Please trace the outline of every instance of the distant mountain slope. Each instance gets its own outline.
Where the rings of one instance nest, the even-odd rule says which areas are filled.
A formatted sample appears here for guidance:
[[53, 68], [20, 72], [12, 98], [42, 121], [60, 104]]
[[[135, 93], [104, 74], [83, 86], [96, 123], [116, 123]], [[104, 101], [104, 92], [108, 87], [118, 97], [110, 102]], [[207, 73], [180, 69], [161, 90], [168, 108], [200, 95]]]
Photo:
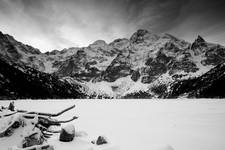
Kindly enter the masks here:
[[42, 99], [55, 98], [53, 99], [62, 98], [84, 98], [85, 96], [84, 94], [79, 91], [80, 86], [70, 85], [69, 83], [61, 81], [56, 77], [53, 76], [49, 74], [43, 73], [31, 68], [27, 67], [21, 67], [17, 65], [10, 65], [4, 61], [0, 60], [0, 99]]
[[42, 53], [37, 49], [17, 41], [12, 37], [6, 34], [0, 33], [0, 55], [3, 60], [10, 64], [16, 64], [20, 66], [33, 68], [43, 73], [47, 73], [57, 77], [64, 82], [68, 82], [72, 86], [81, 86], [82, 92], [86, 93], [87, 97], [96, 98], [102, 97], [109, 98], [126, 98], [130, 97], [145, 98], [164, 97], [166, 92], [171, 91], [170, 87], [173, 83], [194, 78], [198, 78], [218, 65], [225, 62], [225, 48], [220, 45], [207, 42], [199, 35], [194, 42], [190, 43], [169, 34], [158, 35], [146, 30], [140, 29], [133, 34], [129, 39], [117, 39], [110, 43], [109, 44], [102, 40], [98, 40], [87, 47], [78, 48], [74, 47], [61, 50], [54, 50], [50, 52]]
[[217, 66], [205, 74], [199, 77], [176, 82], [172, 85], [171, 91], [167, 96], [167, 98], [176, 98], [182, 96], [182, 97], [195, 98], [225, 98], [225, 91], [224, 93], [225, 85], [225, 63], [224, 63]]

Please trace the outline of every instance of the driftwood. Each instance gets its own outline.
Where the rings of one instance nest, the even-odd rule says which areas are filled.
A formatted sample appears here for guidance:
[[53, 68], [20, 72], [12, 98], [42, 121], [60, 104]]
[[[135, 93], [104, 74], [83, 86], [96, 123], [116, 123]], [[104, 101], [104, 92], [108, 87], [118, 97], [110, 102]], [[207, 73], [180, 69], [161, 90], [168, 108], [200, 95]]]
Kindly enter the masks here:
[[75, 106], [75, 105], [72, 106], [67, 108], [59, 112], [54, 114], [50, 113], [35, 112], [29, 112], [25, 110], [16, 110], [16, 112], [30, 114], [34, 114], [42, 116], [55, 117], [57, 117], [70, 110], [76, 107]]
[[72, 118], [65, 120], [59, 120], [55, 118], [57, 117], [74, 108], [75, 108], [75, 104], [57, 113], [48, 113], [31, 111], [21, 110], [16, 109], [14, 105], [14, 102], [11, 102], [8, 107], [0, 107], [0, 119], [6, 118], [4, 119], [9, 123], [3, 128], [1, 128], [0, 134], [0, 138], [5, 137], [11, 136], [17, 128], [21, 127], [25, 127], [27, 125], [26, 122], [31, 122], [31, 126], [36, 129], [35, 132], [29, 135], [26, 135], [23, 140], [21, 145], [20, 148], [15, 148], [15, 150], [36, 150], [36, 148], [42, 150], [53, 150], [53, 147], [48, 145], [42, 145], [46, 140], [56, 133], [61, 133], [61, 130], [55, 131], [50, 129], [51, 126], [60, 126], [61, 124], [70, 122], [78, 118], [77, 116], [73, 116]]
[[[78, 118], [77, 116], [72, 117], [71, 119], [65, 120], [59, 120], [51, 118], [53, 117], [57, 117], [70, 110], [76, 107], [74, 105], [63, 110], [57, 113], [51, 113], [35, 112], [31, 112], [24, 110], [16, 110], [14, 106], [14, 103], [10, 103], [9, 108], [3, 107], [2, 108], [1, 112], [2, 111], [5, 109], [7, 109], [11, 111], [11, 113], [0, 116], [0, 120], [2, 118], [11, 116], [17, 114], [21, 114], [23, 119], [35, 119], [37, 116], [38, 120], [37, 122], [34, 126], [37, 128], [39, 128], [45, 138], [49, 138], [52, 134], [61, 132], [59, 131], [53, 131], [49, 130], [49, 127], [54, 126], [59, 126], [63, 123], [67, 123], [72, 121]], [[22, 123], [18, 123], [18, 121], [14, 121], [16, 122], [13, 122], [6, 127], [5, 130], [0, 131], [0, 137], [9, 136], [13, 133], [14, 129], [18, 128]]]
[[12, 113], [0, 116], [0, 119], [6, 117], [11, 116], [17, 113], [18, 112], [14, 112]]
[[[13, 113], [8, 114], [0, 116], [0, 118], [8, 117], [9, 116], [13, 115], [17, 113], [21, 113], [37, 115], [44, 116], [53, 117], [57, 117], [70, 110], [76, 107], [75, 106], [75, 105], [72, 106], [67, 108], [59, 112], [54, 114], [50, 113], [35, 112], [31, 112], [24, 110], [17, 110], [13, 111]], [[6, 109], [10, 110], [11, 109], [12, 106], [9, 107], [10, 109], [6, 108], [7, 107], [2, 107], [2, 109]], [[74, 117], [76, 116], [72, 117], [76, 119], [78, 119]], [[71, 121], [75, 120], [74, 119], [72, 120], [71, 118]], [[11, 102], [10, 105], [12, 105]]]

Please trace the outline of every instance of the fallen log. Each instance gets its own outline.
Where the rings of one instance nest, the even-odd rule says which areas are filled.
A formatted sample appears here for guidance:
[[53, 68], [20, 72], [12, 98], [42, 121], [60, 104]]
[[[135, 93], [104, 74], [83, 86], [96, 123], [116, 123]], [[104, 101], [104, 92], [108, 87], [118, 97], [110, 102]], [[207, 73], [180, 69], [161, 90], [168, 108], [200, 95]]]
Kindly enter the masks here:
[[25, 110], [16, 110], [16, 112], [30, 114], [34, 114], [43, 116], [56, 117], [57, 117], [70, 110], [76, 107], [75, 106], [75, 105], [72, 106], [67, 108], [57, 113], [51, 114], [53, 113], [49, 113], [35, 112], [29, 112]]
[[61, 121], [57, 121], [55, 122], [62, 123], [67, 123], [72, 121], [79, 118], [77, 116], [76, 117], [75, 115], [74, 117], [68, 120]]
[[18, 112], [14, 112], [12, 113], [0, 116], [0, 118], [2, 118], [10, 116], [16, 114]]

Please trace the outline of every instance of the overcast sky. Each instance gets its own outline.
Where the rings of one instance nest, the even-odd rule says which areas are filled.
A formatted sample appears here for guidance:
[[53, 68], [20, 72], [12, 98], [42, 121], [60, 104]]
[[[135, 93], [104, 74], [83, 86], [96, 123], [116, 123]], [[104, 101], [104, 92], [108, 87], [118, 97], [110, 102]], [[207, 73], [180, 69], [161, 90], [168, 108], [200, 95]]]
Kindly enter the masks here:
[[61, 49], [73, 46], [86, 46], [99, 39], [105, 40], [106, 42], [110, 42], [117, 38], [130, 37], [138, 28], [147, 29], [155, 33], [169, 33], [191, 42], [196, 38], [198, 34], [202, 35], [208, 41], [219, 43], [225, 45], [225, 0], [0, 0], [0, 30], [13, 36], [18, 40], [24, 43], [29, 44], [43, 51], [49, 51], [55, 49]]

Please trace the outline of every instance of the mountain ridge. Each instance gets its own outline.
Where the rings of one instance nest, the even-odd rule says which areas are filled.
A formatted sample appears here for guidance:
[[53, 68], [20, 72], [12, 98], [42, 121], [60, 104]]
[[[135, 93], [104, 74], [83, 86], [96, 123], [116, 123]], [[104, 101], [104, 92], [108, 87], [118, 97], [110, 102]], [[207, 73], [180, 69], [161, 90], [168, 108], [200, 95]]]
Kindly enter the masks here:
[[81, 86], [84, 93], [85, 93], [91, 97], [98, 97], [121, 98], [126, 97], [126, 95], [134, 95], [139, 92], [149, 94], [149, 98], [156, 97], [162, 97], [157, 87], [164, 85], [168, 87], [175, 82], [201, 76], [215, 67], [225, 62], [225, 49], [223, 46], [206, 42], [201, 36], [198, 36], [193, 43], [190, 43], [175, 37], [169, 34], [158, 35], [143, 29], [139, 29], [128, 39], [117, 39], [108, 44], [102, 40], [98, 40], [86, 47], [74, 47], [61, 50], [54, 50], [50, 52], [43, 53], [31, 46], [25, 45], [17, 41], [8, 35], [0, 33], [0, 57], [9, 63], [13, 63], [30, 67], [44, 73], [51, 74], [58, 77], [59, 79], [68, 81], [71, 85], [75, 84]]

